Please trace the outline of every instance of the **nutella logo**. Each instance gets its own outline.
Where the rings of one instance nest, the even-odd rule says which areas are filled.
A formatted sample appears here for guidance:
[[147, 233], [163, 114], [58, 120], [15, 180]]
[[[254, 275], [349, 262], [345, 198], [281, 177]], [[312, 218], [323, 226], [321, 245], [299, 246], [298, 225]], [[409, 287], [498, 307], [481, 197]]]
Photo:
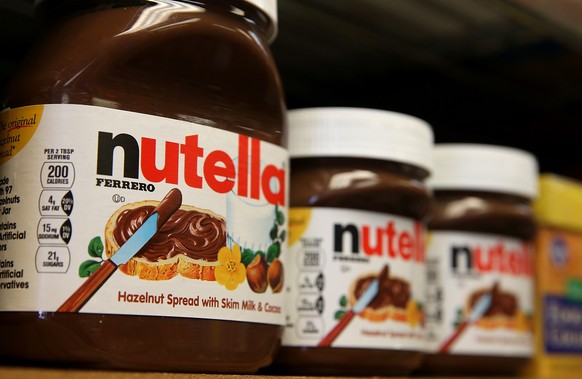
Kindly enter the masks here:
[[[187, 186], [197, 189], [208, 188], [217, 193], [226, 193], [233, 191], [239, 196], [258, 200], [263, 196], [268, 203], [284, 206], [286, 201], [285, 196], [285, 184], [286, 174], [285, 169], [269, 164], [261, 167], [261, 141], [250, 137], [239, 135], [238, 142], [238, 155], [236, 161], [227, 151], [217, 150], [209, 151], [199, 144], [199, 135], [190, 135], [185, 137], [183, 142], [161, 141], [143, 136], [140, 141], [131, 135], [122, 133], [115, 136], [111, 133], [100, 131], [98, 137], [97, 175], [113, 176], [115, 154], [123, 154], [123, 174], [124, 178], [143, 179], [153, 183], [163, 182], [176, 185], [181, 181]], [[107, 179], [96, 179], [99, 185]], [[163, 159], [158, 158], [163, 154]]]
[[451, 265], [453, 272], [457, 274], [468, 273], [484, 273], [495, 272], [518, 276], [532, 276], [532, 259], [530, 249], [528, 245], [524, 243], [518, 247], [510, 249], [502, 241], [488, 247], [480, 246], [470, 246], [464, 245], [451, 247]]
[[362, 254], [366, 257], [382, 256], [409, 261], [424, 262], [425, 260], [423, 237], [423, 228], [421, 223], [415, 222], [414, 227], [412, 231], [398, 229], [393, 221], [390, 221], [384, 226], [373, 227], [368, 225], [357, 226], [353, 224], [334, 224], [333, 236], [334, 242], [334, 253], [339, 254], [344, 253], [346, 249], [350, 250], [352, 254]]

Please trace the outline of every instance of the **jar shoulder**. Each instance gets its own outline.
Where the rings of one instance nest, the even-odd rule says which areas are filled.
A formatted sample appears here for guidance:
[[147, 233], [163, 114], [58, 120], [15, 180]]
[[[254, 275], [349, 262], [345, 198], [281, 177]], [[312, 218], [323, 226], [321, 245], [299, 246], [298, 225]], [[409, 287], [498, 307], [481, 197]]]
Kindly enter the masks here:
[[431, 196], [423, 180], [392, 170], [366, 166], [365, 162], [361, 165], [353, 164], [344, 166], [340, 165], [333, 166], [307, 165], [298, 168], [292, 165], [291, 174], [291, 206], [325, 207], [346, 208], [373, 211], [405, 216], [420, 220], [425, 219], [428, 215]]
[[435, 230], [456, 230], [512, 236], [527, 239], [532, 239], [536, 229], [536, 222], [531, 204], [528, 200], [511, 197], [472, 193], [443, 196], [437, 194], [432, 204], [431, 217], [429, 228]]
[[155, 8], [136, 5], [88, 12], [62, 19], [47, 31], [32, 52], [20, 74], [15, 77], [5, 96], [5, 108], [36, 104], [70, 103], [102, 106], [196, 122], [246, 134], [254, 133], [261, 139], [279, 144], [283, 143], [283, 127], [286, 122], [283, 90], [277, 69], [265, 38], [260, 35], [260, 31], [244, 19], [213, 12], [202, 12], [195, 7], [163, 14], [161, 6], [157, 15]]

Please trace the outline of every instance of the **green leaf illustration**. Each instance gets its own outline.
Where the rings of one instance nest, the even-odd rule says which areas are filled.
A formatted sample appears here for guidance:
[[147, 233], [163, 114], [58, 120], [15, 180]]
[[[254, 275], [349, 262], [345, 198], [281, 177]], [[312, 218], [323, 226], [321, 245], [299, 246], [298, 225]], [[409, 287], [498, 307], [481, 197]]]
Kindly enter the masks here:
[[267, 253], [267, 261], [270, 263], [274, 260], [279, 257], [280, 253], [280, 242], [276, 242], [271, 244], [268, 248]]
[[340, 298], [340, 299], [339, 303], [341, 307], [346, 307], [347, 305], [347, 297], [346, 295], [342, 295]]
[[337, 320], [341, 319], [345, 314], [346, 312], [342, 310], [339, 310], [335, 312], [334, 317]]
[[271, 229], [269, 234], [271, 239], [274, 240], [277, 238], [278, 233], [278, 229], [279, 229], [277, 224], [273, 225], [272, 229]]
[[281, 242], [285, 242], [286, 234], [286, 230], [282, 230], [280, 234], [279, 233], [279, 238]]
[[285, 221], [285, 217], [283, 212], [277, 209], [276, 212], [276, 223], [279, 225], [283, 225]]
[[79, 276], [82, 278], [88, 277], [92, 274], [100, 267], [101, 263], [101, 262], [93, 260], [87, 260], [83, 262], [82, 262], [79, 268]]
[[88, 248], [88, 252], [91, 257], [100, 258], [102, 257], [102, 255], [104, 248], [101, 238], [98, 236], [92, 239], [89, 244]]
[[246, 266], [252, 262], [255, 256], [255, 254], [251, 249], [247, 248], [246, 247], [243, 251], [241, 258], [241, 262]]

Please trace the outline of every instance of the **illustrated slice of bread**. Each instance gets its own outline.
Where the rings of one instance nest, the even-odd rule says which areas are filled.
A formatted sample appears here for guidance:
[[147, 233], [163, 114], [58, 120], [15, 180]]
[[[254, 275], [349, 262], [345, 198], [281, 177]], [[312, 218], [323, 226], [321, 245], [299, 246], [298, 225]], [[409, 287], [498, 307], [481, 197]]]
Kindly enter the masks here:
[[[119, 266], [119, 270], [128, 275], [135, 276], [145, 280], [168, 280], [179, 274], [185, 278], [211, 281], [215, 280], [214, 271], [219, 264], [217, 260], [217, 255], [220, 248], [226, 245], [226, 230], [225, 221], [223, 217], [209, 210], [199, 208], [189, 205], [182, 205], [178, 211], [172, 216], [155, 236], [127, 263]], [[124, 205], [112, 214], [106, 225], [105, 232], [105, 249], [106, 255], [109, 259], [120, 247], [119, 239], [122, 243], [136, 231], [131, 229], [142, 223], [158, 204], [158, 201], [147, 200]]]
[[[146, 259], [138, 257], [133, 258], [125, 264], [119, 266], [119, 270], [130, 276], [137, 276], [141, 279], [150, 280], [166, 280], [175, 277], [178, 273], [178, 268], [179, 256], [174, 256], [176, 257], [155, 262], [151, 262]], [[116, 251], [118, 249], [107, 249], [107, 253]]]
[[201, 260], [195, 260], [181, 254], [178, 261], [178, 273], [183, 276], [192, 279], [196, 279], [210, 281], [215, 281], [215, 268], [219, 265], [218, 261], [212, 262]]

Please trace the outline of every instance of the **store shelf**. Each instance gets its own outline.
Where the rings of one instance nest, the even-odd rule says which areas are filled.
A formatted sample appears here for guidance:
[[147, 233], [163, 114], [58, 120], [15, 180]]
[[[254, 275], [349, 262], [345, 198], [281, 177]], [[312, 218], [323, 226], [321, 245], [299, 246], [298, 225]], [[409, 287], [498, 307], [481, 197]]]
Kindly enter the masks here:
[[[0, 378], [13, 379], [343, 379], [362, 379], [371, 377], [336, 377], [294, 376], [273, 376], [253, 375], [199, 374], [177, 373], [132, 372], [110, 371], [97, 371], [70, 369], [51, 369], [8, 367], [0, 367]], [[404, 379], [397, 377], [385, 377], [388, 379]], [[382, 377], [375, 376], [374, 379], [381, 379]], [[421, 377], [412, 377], [416, 379], [424, 379]], [[455, 376], [454, 379], [464, 379]], [[442, 379], [447, 379], [447, 377], [438, 377]], [[495, 377], [498, 379], [505, 379], [502, 377]], [[477, 376], [470, 379], [479, 379]]]
[[0, 378], [21, 379], [235, 379], [252, 379], [258, 377], [250, 375], [219, 375], [197, 374], [175, 373], [134, 372], [112, 371], [95, 371], [89, 370], [67, 369], [25, 368], [21, 367], [0, 367]]

